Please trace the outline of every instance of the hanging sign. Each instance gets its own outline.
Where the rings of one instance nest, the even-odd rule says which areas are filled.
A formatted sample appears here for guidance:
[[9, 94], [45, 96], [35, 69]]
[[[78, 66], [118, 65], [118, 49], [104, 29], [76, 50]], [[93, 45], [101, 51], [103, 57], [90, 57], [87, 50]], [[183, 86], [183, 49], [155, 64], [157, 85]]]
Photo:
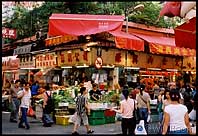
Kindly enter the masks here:
[[102, 68], [103, 62], [102, 58], [101, 57], [97, 57], [95, 61], [95, 67], [98, 69]]
[[5, 38], [16, 39], [16, 29], [4, 28], [2, 28], [2, 37]]

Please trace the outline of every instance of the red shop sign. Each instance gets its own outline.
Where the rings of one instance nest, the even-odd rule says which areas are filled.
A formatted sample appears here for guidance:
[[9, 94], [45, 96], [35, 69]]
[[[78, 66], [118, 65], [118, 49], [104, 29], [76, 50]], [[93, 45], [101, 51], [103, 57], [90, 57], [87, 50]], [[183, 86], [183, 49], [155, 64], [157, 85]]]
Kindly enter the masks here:
[[16, 39], [16, 29], [4, 28], [2, 28], [2, 37], [5, 38]]

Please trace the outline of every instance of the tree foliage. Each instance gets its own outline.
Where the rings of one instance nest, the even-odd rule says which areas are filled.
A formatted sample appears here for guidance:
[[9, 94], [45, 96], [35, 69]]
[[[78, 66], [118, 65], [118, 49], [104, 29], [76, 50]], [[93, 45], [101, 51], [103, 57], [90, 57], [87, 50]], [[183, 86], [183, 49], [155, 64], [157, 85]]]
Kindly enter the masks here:
[[30, 11], [27, 10], [19, 5], [14, 8], [14, 12], [13, 16], [9, 19], [6, 20], [8, 20], [3, 26], [17, 29], [17, 39], [21, 39], [24, 38], [29, 37], [35, 34], [39, 29], [43, 29], [43, 31], [47, 32], [48, 30], [48, 22], [49, 18], [52, 13], [77, 14], [95, 14], [118, 15], [127, 15], [125, 14], [127, 10], [133, 8], [137, 5], [139, 4], [143, 4], [144, 5], [144, 9], [140, 11], [134, 11], [130, 14], [128, 14], [129, 20], [130, 21], [138, 23], [143, 24], [160, 27], [168, 28], [173, 27], [173, 28], [178, 24], [176, 23], [182, 20], [178, 19], [179, 18], [174, 19], [166, 18], [164, 17], [160, 18], [159, 22], [156, 22], [157, 18], [162, 7], [163, 6], [158, 3], [148, 2], [146, 1], [141, 2], [134, 1], [136, 2], [108, 2], [102, 1], [104, 2], [46, 2], [41, 6]]

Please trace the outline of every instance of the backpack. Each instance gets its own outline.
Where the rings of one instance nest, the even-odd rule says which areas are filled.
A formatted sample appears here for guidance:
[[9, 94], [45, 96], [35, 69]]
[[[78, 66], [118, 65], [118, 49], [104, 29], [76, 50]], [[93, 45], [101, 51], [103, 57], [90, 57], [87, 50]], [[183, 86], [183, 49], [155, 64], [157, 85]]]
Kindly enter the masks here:
[[54, 99], [51, 97], [52, 96], [47, 94], [49, 93], [45, 92], [48, 98], [47, 103], [47, 105], [45, 107], [47, 113], [51, 113], [54, 109]]

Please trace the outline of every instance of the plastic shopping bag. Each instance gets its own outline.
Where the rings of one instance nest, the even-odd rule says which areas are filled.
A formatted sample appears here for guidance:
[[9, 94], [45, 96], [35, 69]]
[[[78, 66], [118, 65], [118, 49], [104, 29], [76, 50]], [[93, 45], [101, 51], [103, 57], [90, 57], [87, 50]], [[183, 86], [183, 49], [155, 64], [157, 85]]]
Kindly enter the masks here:
[[147, 122], [150, 122], [151, 119], [150, 114], [149, 114], [147, 118]]
[[139, 124], [136, 125], [135, 131], [135, 135], [147, 135], [146, 128], [145, 130], [144, 124], [144, 120], [140, 120]]
[[30, 106], [27, 112], [27, 116], [31, 117], [35, 116], [35, 113], [31, 106]]
[[70, 117], [69, 122], [74, 123], [76, 122], [77, 116], [77, 112], [76, 112], [71, 116]]

